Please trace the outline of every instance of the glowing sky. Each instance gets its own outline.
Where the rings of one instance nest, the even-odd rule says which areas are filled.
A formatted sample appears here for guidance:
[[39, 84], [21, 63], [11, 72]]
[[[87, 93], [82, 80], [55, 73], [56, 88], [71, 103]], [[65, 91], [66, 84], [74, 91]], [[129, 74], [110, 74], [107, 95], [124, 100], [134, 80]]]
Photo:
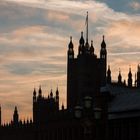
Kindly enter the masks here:
[[96, 54], [99, 56], [99, 51], [103, 33], [107, 44], [108, 56], [108, 63], [111, 67], [113, 80], [117, 80], [119, 67], [121, 69], [123, 78], [127, 79], [127, 74], [130, 65], [133, 72], [133, 78], [136, 71], [137, 64], [140, 62], [140, 1], [138, 0], [74, 0], [29, 0], [4, 0], [0, 0], [0, 103], [2, 107], [2, 116], [3, 122], [9, 121], [12, 117], [14, 106], [17, 104], [21, 120], [28, 117], [29, 119], [32, 115], [32, 91], [35, 86], [38, 90], [38, 85], [42, 85], [43, 94], [47, 96], [51, 88], [55, 91], [58, 84], [60, 92], [60, 101], [65, 103], [66, 93], [66, 60], [67, 46], [69, 42], [69, 36], [73, 36], [75, 51], [77, 53], [78, 43], [80, 36], [82, 29], [85, 33], [85, 23], [86, 11], [89, 11], [89, 40], [93, 39]]

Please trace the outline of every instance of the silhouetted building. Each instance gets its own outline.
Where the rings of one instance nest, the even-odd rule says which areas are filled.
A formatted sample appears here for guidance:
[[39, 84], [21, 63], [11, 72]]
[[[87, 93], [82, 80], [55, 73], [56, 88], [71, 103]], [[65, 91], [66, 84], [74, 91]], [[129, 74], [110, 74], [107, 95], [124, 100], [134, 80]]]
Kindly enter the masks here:
[[134, 140], [139, 140], [140, 138], [140, 80], [140, 67], [138, 64], [138, 70], [135, 76], [135, 83], [133, 86], [133, 80], [132, 75], [131, 68], [129, 68], [128, 78], [127, 82], [122, 80], [122, 75], [120, 69], [119, 70], [118, 81], [114, 82], [111, 76], [111, 69], [109, 65], [106, 71], [107, 63], [107, 50], [104, 35], [101, 43], [100, 56], [98, 59], [97, 56], [94, 52], [94, 48], [93, 41], [89, 45], [88, 36], [88, 15], [87, 13], [86, 24], [86, 41], [84, 38], [83, 32], [81, 32], [81, 36], [79, 41], [78, 54], [75, 58], [74, 51], [74, 45], [71, 37], [68, 45], [67, 60], [67, 108], [65, 109], [63, 104], [61, 110], [59, 107], [59, 93], [58, 86], [54, 94], [51, 90], [47, 98], [43, 96], [42, 90], [40, 85], [38, 92], [34, 88], [33, 95], [33, 120], [20, 120], [17, 107], [15, 108], [12, 121], [10, 123], [4, 124], [1, 123], [1, 107], [0, 110], [0, 140], [68, 140]]
[[68, 59], [67, 78], [67, 105], [68, 109], [70, 109], [74, 108], [77, 104], [81, 104], [82, 103], [82, 99], [86, 96], [89, 96], [94, 98], [99, 92], [101, 87], [106, 85], [106, 54], [107, 56], [106, 45], [104, 40], [104, 36], [103, 35], [103, 40], [101, 44], [100, 58], [96, 58], [98, 57], [94, 54], [94, 50], [93, 43], [92, 41], [90, 46], [88, 42], [88, 39], [86, 39], [86, 44], [83, 37], [83, 31], [81, 34], [81, 37], [79, 41], [79, 50], [77, 58], [74, 57], [74, 46], [72, 41], [72, 37], [70, 38], [70, 42], [68, 46]]

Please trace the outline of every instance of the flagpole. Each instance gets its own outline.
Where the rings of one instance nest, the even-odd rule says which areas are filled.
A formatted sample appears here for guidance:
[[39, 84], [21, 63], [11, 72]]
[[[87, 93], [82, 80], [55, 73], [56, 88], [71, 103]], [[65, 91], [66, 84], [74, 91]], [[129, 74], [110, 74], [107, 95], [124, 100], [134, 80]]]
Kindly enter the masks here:
[[87, 24], [86, 31], [87, 32], [86, 35], [86, 41], [88, 44], [88, 11], [87, 11], [86, 24]]

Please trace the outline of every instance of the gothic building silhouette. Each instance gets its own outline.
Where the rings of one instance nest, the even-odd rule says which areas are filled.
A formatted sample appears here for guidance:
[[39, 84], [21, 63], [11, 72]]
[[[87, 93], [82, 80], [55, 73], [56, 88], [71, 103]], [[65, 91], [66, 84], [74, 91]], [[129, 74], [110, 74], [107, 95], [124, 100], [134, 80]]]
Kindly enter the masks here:
[[134, 85], [133, 82], [131, 68], [129, 69], [127, 82], [122, 80], [121, 70], [119, 70], [118, 81], [114, 82], [112, 81], [111, 72], [110, 66], [107, 67], [107, 46], [105, 42], [105, 38], [104, 35], [101, 42], [100, 55], [99, 59], [94, 52], [94, 45], [92, 40], [89, 44], [88, 35], [88, 15], [87, 13], [86, 24], [86, 39], [84, 39], [83, 31], [79, 40], [78, 54], [75, 58], [74, 49], [74, 45], [71, 37], [68, 45], [67, 58], [67, 108], [65, 109], [63, 105], [60, 109], [59, 98], [59, 90], [57, 86], [55, 94], [51, 91], [48, 97], [44, 97], [42, 92], [41, 85], [38, 90], [34, 89], [33, 92], [33, 119], [21, 121], [19, 116], [17, 106], [14, 110], [12, 122], [3, 125], [1, 118], [1, 107], [0, 110], [0, 140], [68, 140], [134, 140], [140, 140], [140, 67], [138, 64], [138, 69], [135, 76]]

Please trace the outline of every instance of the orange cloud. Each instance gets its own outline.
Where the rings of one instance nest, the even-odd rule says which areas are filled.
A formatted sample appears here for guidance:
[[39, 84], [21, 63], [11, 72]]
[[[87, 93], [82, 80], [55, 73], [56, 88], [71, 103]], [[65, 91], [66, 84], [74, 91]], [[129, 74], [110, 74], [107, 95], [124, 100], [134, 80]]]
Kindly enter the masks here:
[[140, 8], [140, 3], [135, 1], [134, 1], [130, 3], [130, 6], [135, 10], [139, 10]]
[[69, 18], [68, 14], [67, 14], [63, 12], [49, 11], [48, 10], [47, 17], [48, 18], [51, 20], [54, 20], [63, 22], [69, 20]]

